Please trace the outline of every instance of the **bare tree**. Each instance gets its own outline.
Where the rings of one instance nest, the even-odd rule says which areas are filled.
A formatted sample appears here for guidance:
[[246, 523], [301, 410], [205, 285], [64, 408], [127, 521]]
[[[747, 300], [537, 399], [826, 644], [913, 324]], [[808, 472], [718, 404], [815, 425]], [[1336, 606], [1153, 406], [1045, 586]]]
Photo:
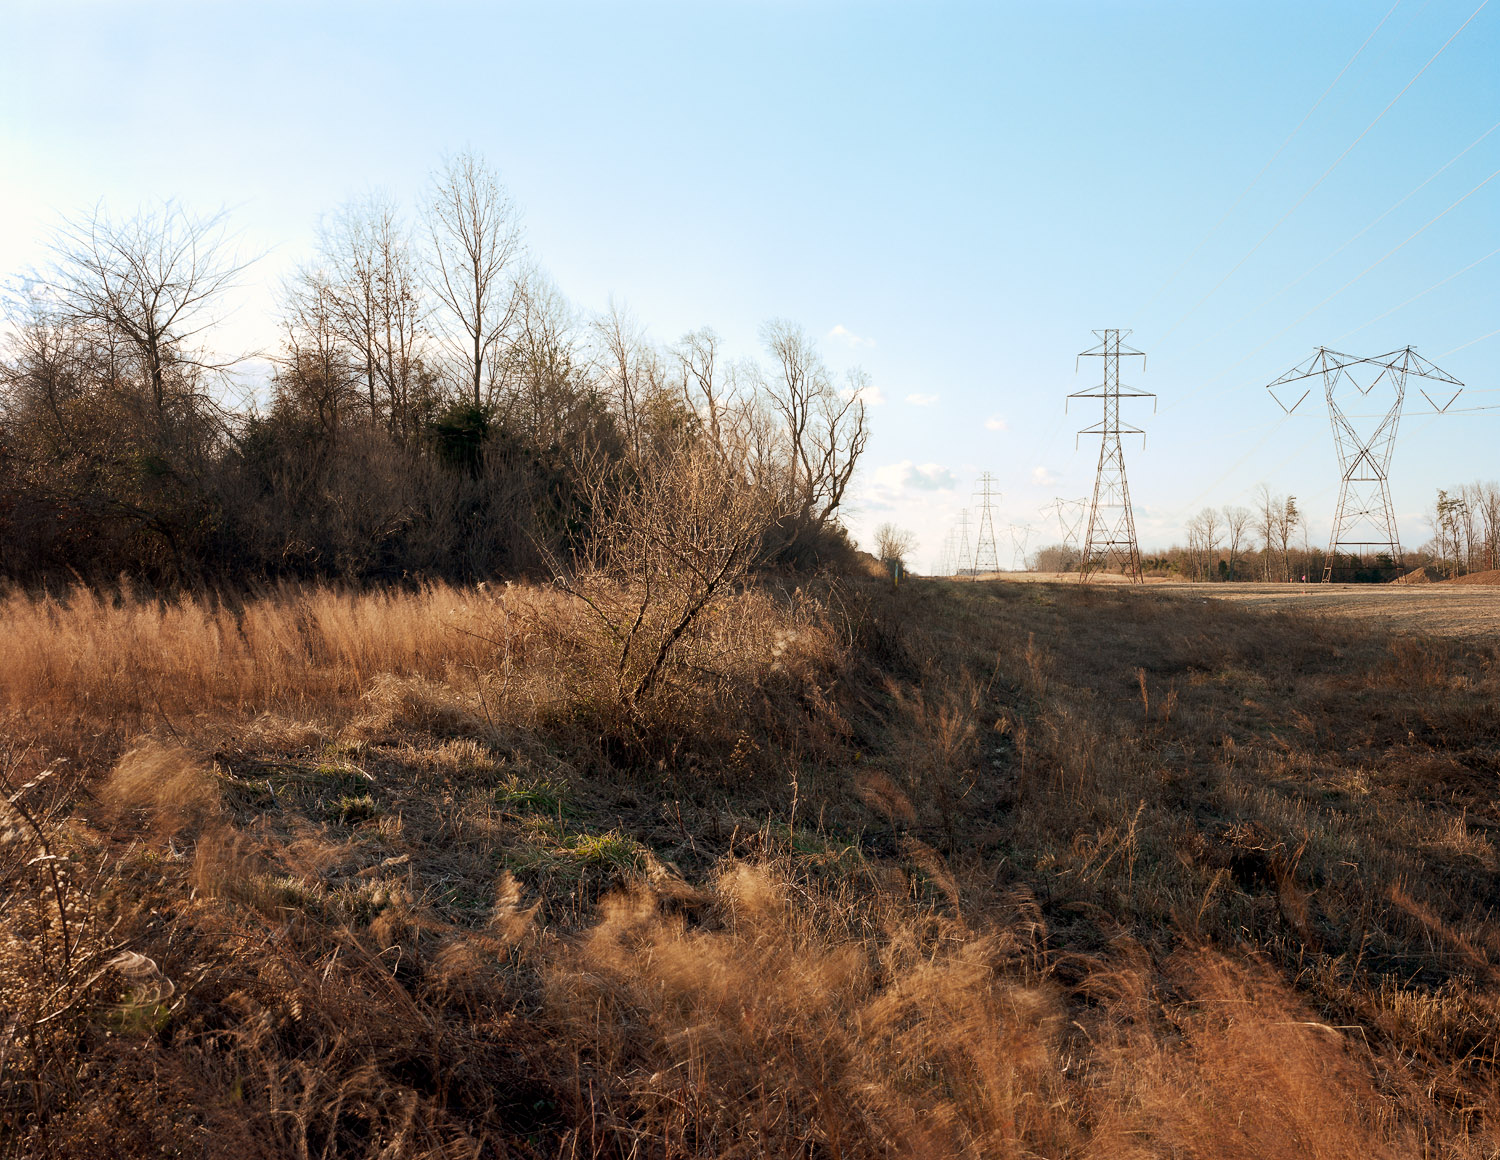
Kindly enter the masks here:
[[0, 363], [0, 420], [13, 452], [21, 441], [36, 442], [46, 455], [55, 459], [65, 453], [77, 431], [74, 410], [100, 383], [115, 382], [106, 347], [101, 352], [84, 329], [60, 313], [46, 286], [32, 282], [5, 297], [4, 314], [7, 325], [5, 357]]
[[1290, 548], [1296, 532], [1303, 521], [1302, 514], [1297, 506], [1295, 496], [1288, 495], [1275, 513], [1275, 532], [1281, 558], [1284, 577], [1288, 580], [1293, 578], [1290, 559]]
[[564, 443], [570, 430], [576, 428], [574, 413], [592, 389], [580, 349], [576, 311], [563, 295], [539, 270], [525, 270], [516, 280], [517, 304], [511, 341], [506, 345], [503, 363], [504, 389], [500, 397], [499, 420], [502, 427], [524, 430], [543, 448]]
[[615, 472], [595, 453], [576, 465], [587, 494], [588, 508], [597, 514], [590, 534], [568, 563], [552, 561], [557, 584], [593, 611], [613, 644], [615, 693], [625, 709], [633, 712], [662, 684], [699, 615], [733, 590], [756, 560], [768, 530], [781, 513], [777, 496], [726, 469], [717, 452], [701, 439], [687, 438], [668, 448], [650, 450], [649, 460]]
[[1479, 513], [1483, 548], [1483, 568], [1493, 569], [1500, 565], [1496, 550], [1500, 548], [1500, 486], [1493, 482], [1476, 485], [1477, 497], [1476, 507]]
[[1284, 497], [1274, 496], [1267, 484], [1261, 482], [1255, 493], [1255, 528], [1263, 544], [1262, 562], [1263, 580], [1271, 580], [1271, 564], [1274, 553], [1278, 523], [1285, 504]]
[[1223, 510], [1223, 515], [1227, 536], [1229, 579], [1234, 580], [1237, 575], [1236, 569], [1238, 558], [1253, 516], [1250, 510], [1242, 506], [1226, 505]]
[[50, 246], [56, 263], [47, 281], [59, 313], [76, 325], [101, 329], [122, 342], [137, 361], [157, 412], [163, 410], [174, 387], [182, 387], [194, 370], [221, 369], [229, 363], [214, 360], [195, 344], [217, 320], [214, 306], [247, 265], [228, 255], [222, 212], [203, 219], [191, 215], [175, 202], [140, 211], [124, 222], [113, 222], [100, 207], [79, 219], [66, 221]]
[[611, 300], [607, 312], [596, 319], [593, 325], [594, 334], [602, 347], [599, 358], [606, 388], [622, 420], [633, 454], [639, 459], [644, 451], [642, 445], [666, 382], [660, 358], [626, 309]]
[[862, 371], [851, 371], [845, 390], [836, 389], [811, 339], [800, 327], [783, 320], [773, 320], [763, 327], [762, 337], [775, 362], [775, 374], [765, 387], [769, 402], [780, 420], [785, 447], [786, 482], [791, 498], [791, 509], [805, 525], [827, 527], [839, 507], [868, 438], [864, 393], [870, 383]]
[[917, 543], [915, 534], [890, 522], [880, 524], [875, 531], [875, 545], [877, 557], [884, 563], [896, 565], [904, 569], [907, 557], [915, 550]]
[[384, 421], [393, 434], [408, 434], [413, 420], [412, 406], [420, 372], [419, 344], [423, 333], [421, 285], [410, 239], [393, 201], [378, 192], [359, 202], [348, 204], [319, 231], [319, 256], [324, 279], [341, 336], [351, 349], [354, 362], [364, 378], [372, 421], [380, 420], [382, 405], [377, 394], [384, 393]]
[[279, 362], [276, 381], [278, 406], [314, 419], [331, 444], [358, 399], [358, 381], [347, 346], [341, 339], [339, 306], [328, 279], [321, 270], [302, 270], [282, 288], [282, 321], [285, 355]]
[[1482, 519], [1480, 510], [1483, 504], [1483, 491], [1481, 486], [1476, 484], [1463, 485], [1461, 490], [1462, 506], [1459, 513], [1460, 525], [1463, 541], [1463, 562], [1465, 571], [1476, 571], [1476, 560], [1479, 555], [1478, 546], [1482, 536]]
[[705, 327], [684, 335], [672, 353], [678, 362], [680, 388], [685, 406], [700, 418], [713, 445], [723, 456], [727, 454], [727, 434], [734, 397], [732, 377], [721, 373], [718, 354], [719, 338], [713, 330]]
[[1202, 533], [1203, 549], [1205, 556], [1204, 566], [1206, 578], [1212, 581], [1218, 560], [1218, 549], [1222, 534], [1219, 512], [1215, 508], [1207, 507], [1199, 513], [1199, 522]]
[[520, 302], [512, 276], [523, 246], [516, 211], [506, 190], [484, 160], [467, 151], [451, 159], [434, 175], [425, 215], [430, 238], [428, 286], [448, 317], [442, 332], [463, 366], [466, 392], [475, 408], [493, 400], [497, 379], [498, 350], [515, 317]]
[[1198, 579], [1201, 571], [1202, 535], [1199, 518], [1196, 514], [1188, 522], [1185, 529], [1187, 534], [1187, 543], [1186, 550], [1190, 579]]

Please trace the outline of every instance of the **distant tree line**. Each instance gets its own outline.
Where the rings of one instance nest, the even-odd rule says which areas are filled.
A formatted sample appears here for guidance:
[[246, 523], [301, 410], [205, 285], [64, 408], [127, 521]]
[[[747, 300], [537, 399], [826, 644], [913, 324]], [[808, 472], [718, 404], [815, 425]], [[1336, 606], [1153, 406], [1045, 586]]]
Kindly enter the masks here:
[[[1198, 581], [1278, 581], [1321, 580], [1327, 563], [1327, 548], [1309, 543], [1307, 523], [1295, 497], [1278, 495], [1262, 484], [1254, 494], [1252, 507], [1234, 505], [1202, 509], [1188, 521], [1186, 543], [1142, 556], [1143, 572]], [[1424, 519], [1434, 534], [1426, 543], [1404, 549], [1401, 570], [1387, 553], [1363, 558], [1341, 554], [1334, 562], [1332, 579], [1351, 582], [1393, 580], [1400, 572], [1426, 568], [1452, 576], [1500, 567], [1500, 485], [1490, 481], [1439, 490]], [[1078, 571], [1082, 554], [1069, 545], [1051, 544], [1028, 557], [1028, 568], [1049, 572]]]
[[1425, 517], [1425, 522], [1433, 531], [1433, 537], [1421, 547], [1427, 563], [1451, 576], [1500, 568], [1500, 484], [1493, 482], [1472, 483], [1439, 490]]
[[221, 215], [202, 219], [171, 203], [118, 220], [99, 210], [66, 223], [52, 240], [52, 264], [11, 284], [0, 364], [0, 574], [17, 581], [134, 575], [160, 585], [233, 578], [322, 577], [353, 581], [431, 576], [458, 579], [553, 570], [584, 544], [597, 556], [600, 528], [646, 493], [677, 494], [655, 476], [681, 470], [717, 495], [727, 486], [758, 497], [752, 505], [724, 498], [716, 510], [763, 513], [751, 554], [757, 562], [808, 567], [850, 551], [838, 515], [868, 434], [861, 373], [837, 383], [804, 330], [779, 320], [761, 330], [767, 361], [728, 361], [713, 330], [695, 330], [670, 347], [655, 346], [622, 309], [585, 319], [531, 261], [510, 196], [483, 159], [463, 153], [432, 174], [425, 203], [413, 217], [382, 194], [347, 204], [323, 222], [314, 252], [282, 288], [270, 388], [253, 404], [233, 400], [236, 361], [219, 351], [225, 295], [246, 269], [232, 254]]

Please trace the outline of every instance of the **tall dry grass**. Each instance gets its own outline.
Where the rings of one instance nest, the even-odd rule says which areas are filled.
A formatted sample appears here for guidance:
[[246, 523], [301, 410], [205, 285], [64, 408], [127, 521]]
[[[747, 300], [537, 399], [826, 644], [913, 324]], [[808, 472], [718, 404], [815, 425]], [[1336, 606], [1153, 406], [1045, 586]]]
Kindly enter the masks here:
[[1496, 869], [1488, 702], [1500, 671], [1488, 647], [1356, 636], [1334, 626], [1122, 593], [876, 582], [833, 591], [742, 591], [699, 621], [649, 711], [619, 703], [611, 643], [564, 593], [534, 588], [353, 593], [285, 588], [234, 601], [10, 594], [0, 606], [4, 808], [0, 831], [0, 1155], [486, 1156], [1493, 1157], [1500, 946], [1486, 917]]
[[[92, 723], [136, 731], [159, 723], [163, 714], [239, 717], [269, 711], [310, 714], [356, 701], [379, 678], [393, 674], [441, 680], [472, 666], [492, 664], [494, 647], [483, 635], [492, 620], [505, 620], [506, 596], [434, 584], [420, 589], [359, 592], [322, 587], [282, 587], [249, 599], [230, 601], [189, 595], [157, 600], [81, 587], [38, 599], [13, 591], [0, 604], [0, 695], [2, 708], [64, 718], [81, 713]], [[544, 601], [541, 593], [527, 592], [527, 612]]]
[[[140, 733], [175, 738], [184, 730], [201, 732], [265, 717], [267, 729], [298, 722], [335, 730], [349, 725], [351, 708], [428, 726], [445, 713], [451, 727], [466, 719], [472, 731], [575, 721], [586, 735], [627, 731], [613, 670], [617, 646], [583, 608], [559, 590], [536, 586], [457, 587], [440, 583], [408, 591], [284, 586], [233, 600], [187, 594], [160, 600], [77, 587], [61, 595], [36, 598], [15, 590], [0, 600], [0, 714], [9, 719], [11, 735], [52, 748], [71, 735], [124, 742]], [[640, 707], [645, 723], [681, 746], [689, 736], [712, 736], [765, 687], [835, 669], [842, 649], [817, 604], [804, 596], [745, 592], [711, 605], [684, 636], [652, 704]]]

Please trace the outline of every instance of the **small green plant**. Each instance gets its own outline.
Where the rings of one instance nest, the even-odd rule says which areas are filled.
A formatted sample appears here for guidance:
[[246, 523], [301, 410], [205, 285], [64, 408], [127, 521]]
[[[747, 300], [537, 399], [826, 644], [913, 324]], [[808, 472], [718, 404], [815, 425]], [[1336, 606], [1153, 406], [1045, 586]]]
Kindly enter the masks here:
[[515, 812], [527, 811], [555, 815], [566, 813], [567, 787], [545, 777], [529, 780], [513, 773], [505, 776], [492, 792], [495, 804], [504, 810]]
[[640, 843], [615, 831], [600, 834], [586, 835], [576, 835], [566, 840], [561, 852], [586, 865], [609, 867], [622, 870], [638, 868], [646, 851]]
[[335, 808], [340, 822], [346, 824], [357, 824], [379, 816], [380, 810], [379, 805], [370, 794], [366, 793], [357, 796], [346, 794], [339, 798]]

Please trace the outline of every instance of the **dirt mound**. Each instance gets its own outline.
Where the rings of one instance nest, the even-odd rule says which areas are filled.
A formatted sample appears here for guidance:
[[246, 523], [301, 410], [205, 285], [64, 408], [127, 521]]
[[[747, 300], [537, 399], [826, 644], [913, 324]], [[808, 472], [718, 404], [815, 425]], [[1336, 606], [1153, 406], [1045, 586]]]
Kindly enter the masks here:
[[1391, 581], [1395, 584], [1424, 584], [1440, 582], [1444, 579], [1442, 572], [1438, 569], [1430, 566], [1425, 566], [1416, 569]]
[[1455, 585], [1474, 585], [1489, 586], [1500, 585], [1500, 569], [1491, 569], [1483, 571], [1474, 572], [1445, 581], [1445, 583]]

